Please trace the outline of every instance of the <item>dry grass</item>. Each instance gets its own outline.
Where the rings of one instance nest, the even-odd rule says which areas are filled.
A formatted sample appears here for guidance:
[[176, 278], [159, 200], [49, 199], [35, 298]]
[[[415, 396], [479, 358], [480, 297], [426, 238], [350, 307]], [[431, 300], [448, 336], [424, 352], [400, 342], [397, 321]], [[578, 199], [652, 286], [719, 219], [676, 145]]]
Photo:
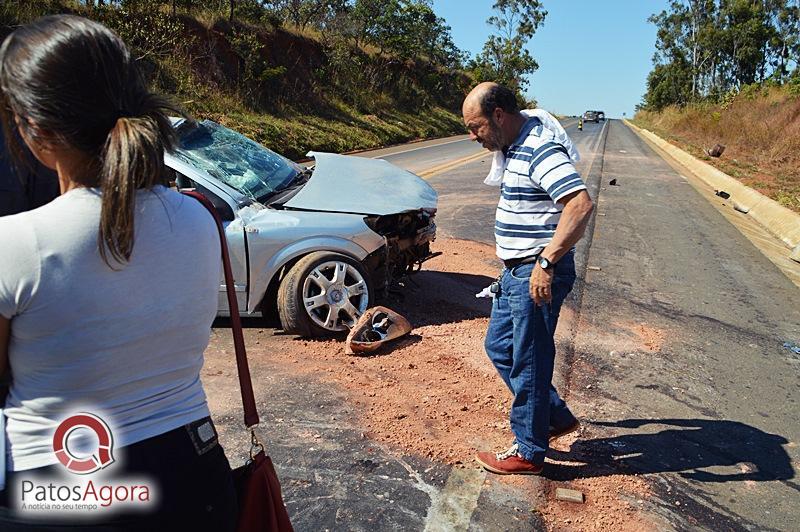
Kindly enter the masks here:
[[[744, 91], [726, 104], [698, 104], [682, 108], [670, 107], [659, 113], [640, 111], [634, 119], [635, 123], [677, 143], [695, 155], [796, 212], [800, 212], [800, 97], [785, 89], [775, 87]], [[727, 147], [720, 159], [709, 158], [704, 151], [718, 143]]]

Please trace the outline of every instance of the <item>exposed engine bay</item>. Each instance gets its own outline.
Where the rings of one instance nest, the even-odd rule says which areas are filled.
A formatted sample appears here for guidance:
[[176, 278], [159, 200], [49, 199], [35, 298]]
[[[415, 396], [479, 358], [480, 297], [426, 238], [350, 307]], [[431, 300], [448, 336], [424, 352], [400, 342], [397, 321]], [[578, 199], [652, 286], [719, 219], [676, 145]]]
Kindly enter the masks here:
[[408, 275], [418, 271], [423, 263], [440, 254], [431, 252], [430, 245], [436, 238], [435, 209], [419, 209], [419, 210], [381, 216], [369, 216], [364, 219], [366, 224], [374, 231], [384, 237], [386, 245], [372, 253], [363, 263], [371, 270], [373, 277], [373, 284], [376, 289], [385, 293], [395, 284]]

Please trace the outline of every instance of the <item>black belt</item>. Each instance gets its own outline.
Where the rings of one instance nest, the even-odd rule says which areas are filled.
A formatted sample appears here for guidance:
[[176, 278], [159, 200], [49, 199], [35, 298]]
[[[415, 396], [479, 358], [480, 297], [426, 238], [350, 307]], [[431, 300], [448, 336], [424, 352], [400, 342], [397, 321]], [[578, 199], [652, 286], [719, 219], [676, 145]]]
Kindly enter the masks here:
[[511, 269], [523, 264], [528, 264], [535, 263], [539, 256], [538, 252], [536, 255], [525, 257], [503, 260], [504, 265], [506, 269]]

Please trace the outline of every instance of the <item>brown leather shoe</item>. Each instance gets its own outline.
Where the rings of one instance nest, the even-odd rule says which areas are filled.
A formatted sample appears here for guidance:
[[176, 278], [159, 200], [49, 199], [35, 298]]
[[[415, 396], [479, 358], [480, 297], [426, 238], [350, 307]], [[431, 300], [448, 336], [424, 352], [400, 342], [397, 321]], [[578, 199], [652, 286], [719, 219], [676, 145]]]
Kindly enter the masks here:
[[480, 452], [476, 454], [476, 461], [488, 471], [498, 474], [519, 474], [536, 475], [541, 473], [543, 469], [543, 464], [534, 464], [525, 459], [518, 454], [518, 445], [514, 444], [513, 446], [503, 453]]
[[549, 436], [549, 443], [557, 439], [574, 432], [580, 429], [581, 423], [576, 419], [573, 424], [563, 429], [556, 431], [551, 429]]

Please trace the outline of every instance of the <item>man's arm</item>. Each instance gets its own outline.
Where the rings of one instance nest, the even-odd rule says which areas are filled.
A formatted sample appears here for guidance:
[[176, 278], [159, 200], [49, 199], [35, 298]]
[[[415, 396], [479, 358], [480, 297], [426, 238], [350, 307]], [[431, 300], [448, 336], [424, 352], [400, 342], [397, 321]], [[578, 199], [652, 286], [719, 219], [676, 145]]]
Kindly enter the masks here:
[[[554, 263], [561, 259], [582, 237], [588, 224], [593, 208], [593, 203], [586, 190], [579, 190], [558, 200], [564, 207], [554, 236], [550, 244], [541, 252], [541, 256]], [[532, 272], [529, 285], [530, 295], [538, 305], [551, 302], [551, 289], [553, 273], [553, 269], [543, 270], [537, 263]]]

